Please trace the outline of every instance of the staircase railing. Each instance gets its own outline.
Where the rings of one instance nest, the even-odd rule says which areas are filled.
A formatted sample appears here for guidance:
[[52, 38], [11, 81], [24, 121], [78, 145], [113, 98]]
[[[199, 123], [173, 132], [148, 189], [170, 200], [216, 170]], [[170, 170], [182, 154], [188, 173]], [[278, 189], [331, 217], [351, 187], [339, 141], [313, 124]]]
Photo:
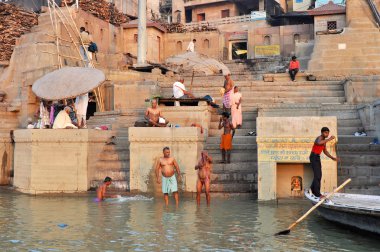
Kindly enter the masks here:
[[369, 5], [375, 19], [377, 26], [380, 27], [380, 15], [378, 10], [376, 6], [373, 1], [374, 0], [367, 0], [368, 4]]

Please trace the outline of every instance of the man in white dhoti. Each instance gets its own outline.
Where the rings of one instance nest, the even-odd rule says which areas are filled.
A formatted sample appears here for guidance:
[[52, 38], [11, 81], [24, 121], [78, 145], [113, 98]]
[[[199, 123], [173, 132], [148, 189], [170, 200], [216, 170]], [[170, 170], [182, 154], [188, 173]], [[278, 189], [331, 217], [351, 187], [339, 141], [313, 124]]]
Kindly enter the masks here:
[[69, 115], [70, 111], [70, 107], [65, 107], [63, 111], [62, 109], [58, 114], [54, 121], [53, 128], [54, 129], [72, 129], [77, 128], [72, 122]]

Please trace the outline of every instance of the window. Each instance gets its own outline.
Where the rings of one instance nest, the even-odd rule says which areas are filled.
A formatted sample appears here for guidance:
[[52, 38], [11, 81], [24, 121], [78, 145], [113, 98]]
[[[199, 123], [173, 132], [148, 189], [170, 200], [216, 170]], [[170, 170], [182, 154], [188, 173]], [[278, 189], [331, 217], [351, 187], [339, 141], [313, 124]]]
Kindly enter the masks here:
[[327, 24], [327, 29], [329, 30], [333, 30], [337, 29], [337, 21], [328, 21]]
[[266, 35], [264, 38], [264, 45], [271, 45], [271, 39], [269, 35]]
[[201, 14], [197, 14], [197, 20], [198, 22], [203, 21], [205, 21], [205, 13], [199, 13]]
[[222, 18], [230, 17], [230, 10], [228, 9], [224, 10], [222, 10], [221, 13], [221, 18]]
[[136, 42], [137, 44], [138, 40], [138, 34], [134, 34], [134, 42]]
[[210, 43], [208, 39], [205, 39], [203, 42], [203, 48], [210, 48]]

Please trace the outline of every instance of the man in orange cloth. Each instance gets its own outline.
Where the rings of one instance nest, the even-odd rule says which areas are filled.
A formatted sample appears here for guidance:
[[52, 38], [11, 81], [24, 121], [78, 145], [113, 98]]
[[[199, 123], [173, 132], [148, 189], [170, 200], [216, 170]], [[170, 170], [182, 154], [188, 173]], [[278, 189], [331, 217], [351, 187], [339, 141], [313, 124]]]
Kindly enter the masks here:
[[[219, 123], [218, 129], [220, 129], [224, 128], [223, 135], [222, 133], [220, 147], [222, 154], [222, 163], [230, 163], [232, 144], [232, 140], [235, 133], [235, 130], [233, 126], [231, 121], [229, 119], [229, 113], [227, 112], [223, 112], [222, 116]], [[226, 159], [226, 155], [227, 157], [227, 162]]]
[[293, 56], [291, 62], [290, 60], [289, 69], [289, 73], [292, 81], [294, 82], [296, 81], [295, 79], [298, 72], [300, 68], [300, 62], [298, 61], [296, 56]]

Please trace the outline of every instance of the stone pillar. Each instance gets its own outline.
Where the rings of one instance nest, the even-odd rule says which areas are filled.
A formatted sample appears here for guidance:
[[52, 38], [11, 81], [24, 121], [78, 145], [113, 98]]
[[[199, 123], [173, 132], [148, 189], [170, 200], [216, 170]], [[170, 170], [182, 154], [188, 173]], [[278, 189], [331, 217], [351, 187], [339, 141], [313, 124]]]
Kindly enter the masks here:
[[142, 66], [146, 65], [147, 44], [146, 22], [146, 8], [147, 0], [139, 0], [138, 5], [138, 53], [137, 66]]
[[[291, 187], [290, 178], [293, 176], [301, 176], [303, 185], [303, 189], [309, 188], [312, 175], [310, 169], [302, 169], [302, 164], [310, 164], [309, 157], [312, 146], [315, 139], [320, 133], [320, 129], [325, 126], [329, 128], [331, 135], [337, 136], [337, 117], [257, 117], [257, 124], [258, 165], [258, 200], [273, 200], [285, 192], [291, 192]], [[321, 192], [331, 192], [337, 184], [337, 163], [323, 154], [321, 155], [322, 171]], [[334, 145], [338, 140], [337, 138], [335, 142], [328, 142], [327, 149], [332, 156], [336, 156], [336, 149]], [[279, 164], [287, 169], [280, 174], [278, 173]]]

